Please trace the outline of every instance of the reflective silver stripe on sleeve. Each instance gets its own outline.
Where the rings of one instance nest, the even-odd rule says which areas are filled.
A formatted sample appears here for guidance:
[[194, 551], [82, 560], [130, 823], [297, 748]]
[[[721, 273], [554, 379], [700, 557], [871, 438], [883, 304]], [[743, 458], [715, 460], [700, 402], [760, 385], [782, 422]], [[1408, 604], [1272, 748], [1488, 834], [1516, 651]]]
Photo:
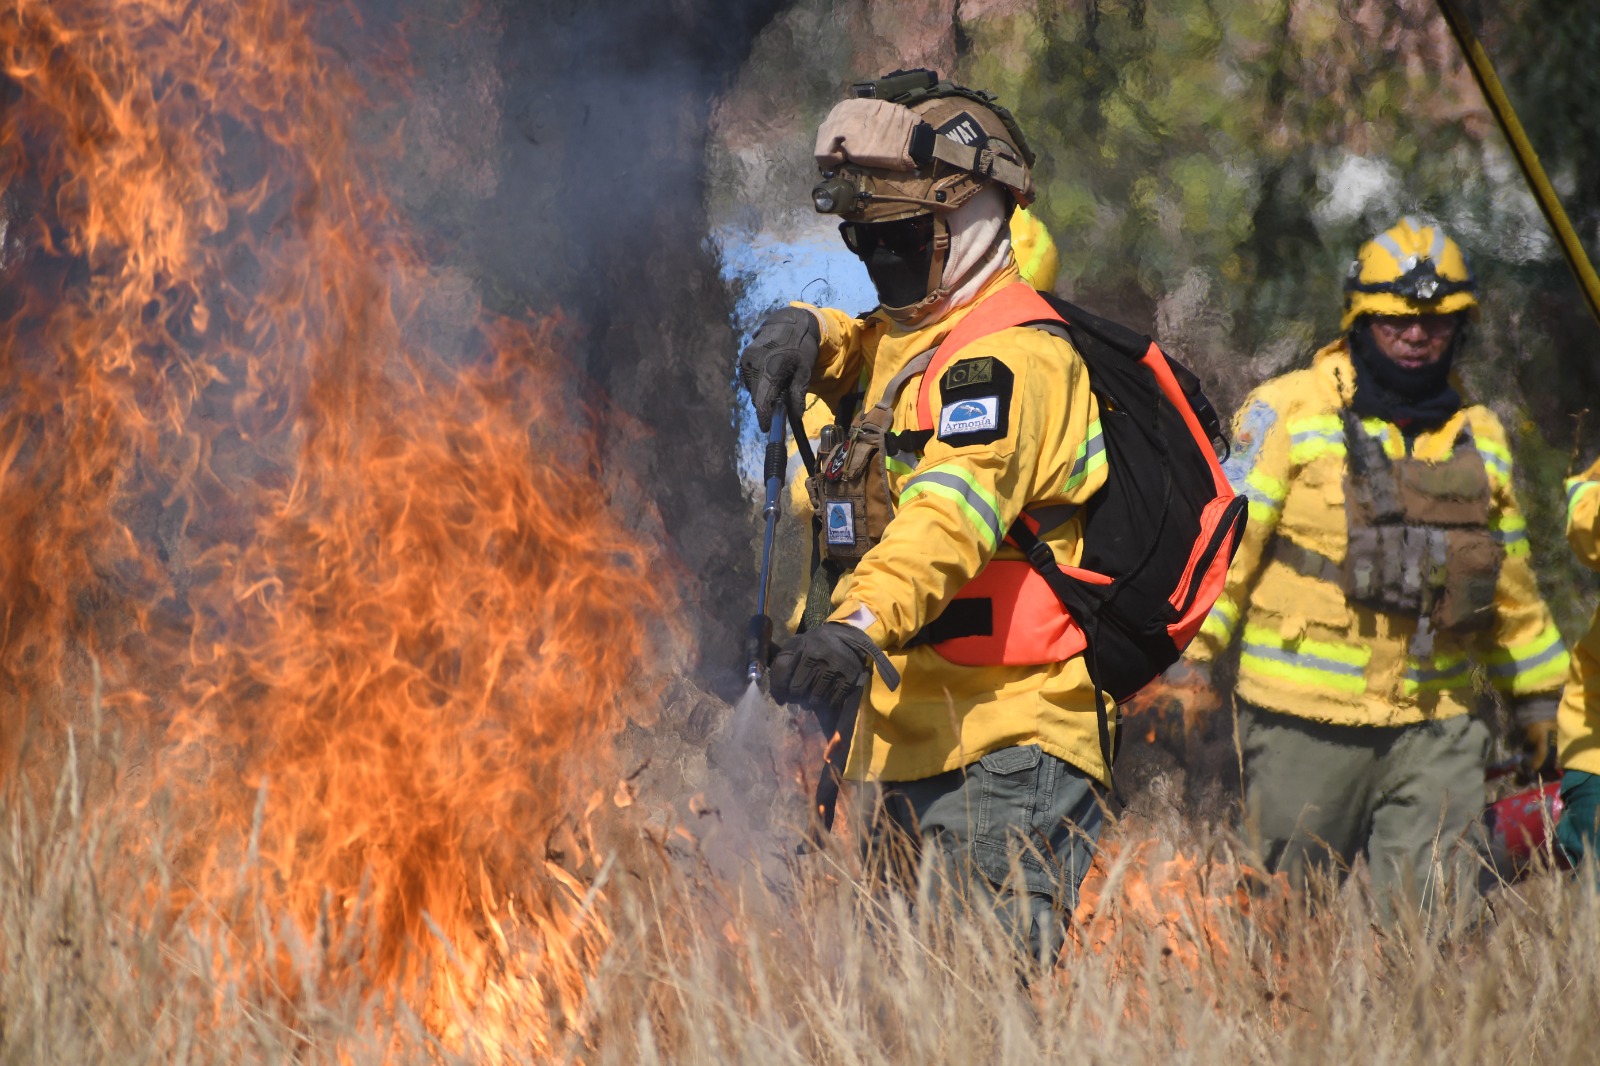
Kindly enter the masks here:
[[1005, 536], [997, 513], [969, 481], [956, 474], [938, 469], [913, 476], [901, 490], [902, 498], [916, 486], [922, 484], [937, 485], [954, 491], [959, 494], [970, 509], [987, 527], [996, 543]]

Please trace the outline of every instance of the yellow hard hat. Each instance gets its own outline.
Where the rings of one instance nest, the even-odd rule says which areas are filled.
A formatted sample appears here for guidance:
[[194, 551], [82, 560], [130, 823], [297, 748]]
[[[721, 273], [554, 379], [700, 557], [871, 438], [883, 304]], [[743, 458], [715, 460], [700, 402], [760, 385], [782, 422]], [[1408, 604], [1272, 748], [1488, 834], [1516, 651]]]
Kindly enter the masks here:
[[1407, 217], [1362, 245], [1346, 279], [1342, 329], [1348, 331], [1361, 316], [1447, 314], [1477, 310], [1475, 280], [1461, 247], [1437, 225]]
[[1054, 289], [1059, 269], [1059, 255], [1055, 244], [1046, 226], [1026, 207], [1012, 213], [1009, 224], [1013, 252], [1021, 273], [1022, 280], [1037, 290], [1049, 292]]

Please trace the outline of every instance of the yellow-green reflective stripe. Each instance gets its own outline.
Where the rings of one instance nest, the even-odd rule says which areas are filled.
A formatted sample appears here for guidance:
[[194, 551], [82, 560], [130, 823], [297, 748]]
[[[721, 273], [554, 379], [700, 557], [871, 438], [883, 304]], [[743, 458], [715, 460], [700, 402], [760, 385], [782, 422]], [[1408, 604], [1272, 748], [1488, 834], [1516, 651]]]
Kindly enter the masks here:
[[1519, 514], [1504, 513], [1491, 518], [1489, 525], [1492, 535], [1497, 542], [1504, 546], [1508, 554], [1513, 555], [1527, 554], [1528, 549], [1527, 520]]
[[1247, 647], [1241, 653], [1240, 666], [1241, 672], [1255, 673], [1312, 687], [1330, 688], [1338, 691], [1356, 694], [1364, 692], [1366, 685], [1364, 676], [1331, 673], [1313, 664], [1308, 664], [1282, 657], [1262, 654]]
[[1343, 432], [1342, 420], [1336, 415], [1319, 415], [1297, 419], [1289, 423], [1287, 427], [1292, 439], [1298, 435], [1314, 433], [1338, 435], [1342, 440]]
[[1202, 630], [1210, 631], [1225, 641], [1230, 637], [1238, 622], [1238, 607], [1224, 596], [1217, 598], [1202, 625]]
[[1342, 458], [1348, 453], [1343, 440], [1329, 441], [1318, 436], [1309, 438], [1298, 443], [1291, 442], [1290, 453], [1290, 462], [1296, 465], [1303, 466], [1320, 457], [1327, 455]]
[[1330, 687], [1343, 692], [1358, 693], [1366, 690], [1365, 670], [1371, 654], [1369, 649], [1304, 639], [1287, 641], [1271, 630], [1246, 624], [1241, 652], [1240, 669], [1311, 686]]
[[909, 481], [902, 491], [898, 501], [902, 506], [917, 496], [925, 493], [939, 496], [956, 503], [969, 520], [983, 535], [990, 548], [997, 547], [1003, 534], [996, 500], [962, 470], [952, 467], [941, 467], [918, 474]]
[[1275, 508], [1281, 505], [1287, 491], [1287, 482], [1265, 475], [1258, 470], [1254, 470], [1245, 478], [1244, 485], [1236, 490], [1249, 499]]
[[1253, 469], [1241, 485], [1235, 485], [1235, 491], [1247, 499], [1247, 507], [1250, 521], [1268, 524], [1275, 523], [1287, 489], [1285, 482], [1267, 476]]
[[1327, 430], [1321, 429], [1313, 429], [1291, 432], [1290, 437], [1291, 444], [1300, 444], [1315, 440], [1337, 444], [1342, 448], [1345, 442], [1342, 430], [1334, 429]]
[[1577, 505], [1581, 499], [1598, 486], [1600, 486], [1600, 482], [1578, 478], [1568, 478], [1565, 483], [1567, 499], [1567, 519], [1569, 524], [1573, 519]]
[[1502, 480], [1509, 480], [1511, 471], [1511, 457], [1509, 450], [1498, 444], [1474, 438], [1474, 444], [1489, 470], [1499, 475]]
[[1408, 695], [1463, 687], [1470, 684], [1470, 664], [1466, 657], [1460, 655], [1434, 658], [1424, 661], [1412, 658], [1408, 659], [1402, 689]]
[[1565, 674], [1568, 664], [1568, 656], [1559, 631], [1552, 625], [1548, 625], [1534, 640], [1505, 649], [1497, 649], [1485, 657], [1486, 671], [1497, 688], [1521, 690], [1537, 687], [1540, 683]]
[[1069, 492], [1083, 485], [1092, 472], [1105, 464], [1106, 460], [1105, 446], [1101, 422], [1098, 418], [1090, 424], [1086, 438], [1078, 447], [1074, 462], [1065, 485], [1064, 492]]
[[1537, 668], [1518, 674], [1510, 686], [1510, 691], [1519, 694], [1542, 689], [1565, 678], [1570, 669], [1570, 658], [1563, 647], [1556, 658]]
[[913, 473], [915, 469], [915, 464], [909, 464], [901, 461], [891, 456], [884, 456], [885, 467], [888, 472], [900, 476], [907, 476]]
[[1401, 436], [1386, 422], [1381, 419], [1368, 418], [1362, 420], [1361, 424], [1366, 433], [1380, 441], [1386, 453], [1392, 458], [1402, 458], [1404, 449]]
[[1214, 637], [1221, 643], [1226, 643], [1231, 636], [1232, 624], [1228, 618], [1220, 612], [1213, 608], [1207, 615], [1202, 624], [1200, 631]]
[[1326, 660], [1341, 667], [1352, 667], [1363, 671], [1371, 658], [1371, 650], [1364, 646], [1313, 640], [1304, 638], [1285, 639], [1272, 629], [1256, 625], [1246, 625], [1243, 639], [1248, 643], [1287, 649], [1292, 646], [1303, 654]]

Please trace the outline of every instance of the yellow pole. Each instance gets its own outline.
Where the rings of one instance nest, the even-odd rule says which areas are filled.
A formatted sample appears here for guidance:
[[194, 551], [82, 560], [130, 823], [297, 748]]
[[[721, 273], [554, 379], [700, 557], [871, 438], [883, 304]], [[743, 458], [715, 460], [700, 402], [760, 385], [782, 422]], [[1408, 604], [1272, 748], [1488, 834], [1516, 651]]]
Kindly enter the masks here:
[[1600, 324], [1600, 280], [1539, 160], [1497, 76], [1489, 58], [1455, 0], [1438, 0], [1438, 6], [1453, 32], [1493, 114], [1504, 133], [1542, 211], [1553, 230], [1596, 322]]

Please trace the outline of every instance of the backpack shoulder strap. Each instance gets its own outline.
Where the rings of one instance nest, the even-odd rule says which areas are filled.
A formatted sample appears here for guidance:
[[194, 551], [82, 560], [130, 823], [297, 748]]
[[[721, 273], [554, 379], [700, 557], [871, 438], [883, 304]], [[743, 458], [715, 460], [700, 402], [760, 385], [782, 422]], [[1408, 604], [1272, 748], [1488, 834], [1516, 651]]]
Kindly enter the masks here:
[[922, 378], [917, 397], [916, 414], [918, 430], [932, 430], [934, 423], [931, 401], [932, 384], [960, 351], [969, 344], [985, 336], [1013, 326], [1061, 319], [1059, 315], [1041, 295], [1026, 283], [1018, 282], [998, 291], [980, 303], [958, 324], [938, 347]]
[[896, 402], [903, 388], [910, 378], [927, 370], [937, 355], [939, 348], [934, 348], [923, 352], [907, 363], [887, 384], [882, 397], [876, 407], [892, 407]]

